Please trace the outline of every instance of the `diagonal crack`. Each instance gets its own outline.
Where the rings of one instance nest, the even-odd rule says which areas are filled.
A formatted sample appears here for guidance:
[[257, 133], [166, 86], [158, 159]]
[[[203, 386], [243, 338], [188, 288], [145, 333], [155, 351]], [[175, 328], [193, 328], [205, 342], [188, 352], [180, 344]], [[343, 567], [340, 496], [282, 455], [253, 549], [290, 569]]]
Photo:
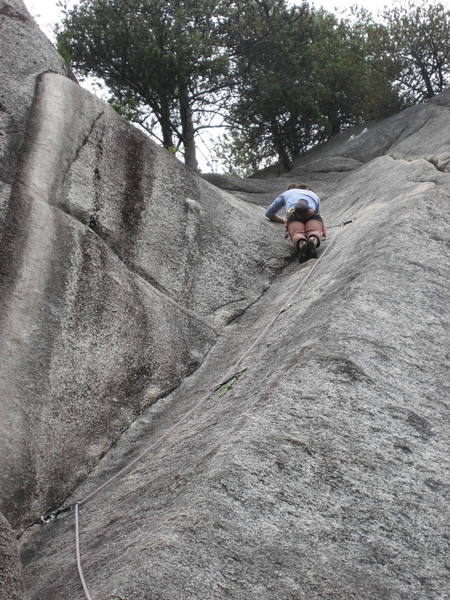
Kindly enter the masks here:
[[[215, 341], [211, 343], [202, 357], [200, 362], [197, 363], [196, 367], [171, 387], [166, 388], [159, 396], [152, 405], [153, 408], [160, 401], [178, 391], [184, 383], [186, 379], [194, 375], [203, 365], [215, 347], [227, 334], [228, 327], [245, 314], [252, 307], [264, 298], [265, 294], [270, 290], [273, 280], [286, 268], [293, 262], [288, 259], [285, 263], [270, 279], [269, 283], [254, 300], [228, 322], [223, 327], [220, 332], [209, 325], [216, 335]], [[87, 473], [86, 478], [80, 483], [83, 484], [89, 477], [109, 455], [121, 442], [123, 437], [142, 417], [149, 408], [148, 406], [144, 411], [140, 412], [136, 417], [120, 434], [105, 453]], [[64, 507], [67, 503], [76, 494], [79, 485], [69, 492], [68, 496], [56, 506], [45, 508], [44, 514], [49, 514], [57, 511], [60, 507]], [[37, 522], [31, 524], [20, 529], [16, 534], [19, 541], [24, 534], [35, 526]], [[95, 232], [91, 232], [98, 237], [99, 237]], [[103, 242], [102, 238], [99, 239]]]
[[[438, 165], [436, 159], [432, 158], [433, 157], [429, 158], [421, 156], [414, 158], [409, 159], [405, 158], [400, 158], [389, 155], [385, 155], [395, 161], [402, 162], [411, 164], [417, 161], [423, 160], [429, 164], [434, 167], [434, 169], [446, 175], [450, 175], [450, 173], [443, 168]], [[430, 181], [430, 183], [438, 183], [435, 181]]]
[[437, 170], [443, 173], [450, 174], [445, 169], [438, 164], [436, 159], [432, 157], [430, 158], [424, 158], [424, 160], [425, 160], [435, 167]]
[[393, 141], [391, 141], [389, 145], [380, 156], [388, 154], [391, 149], [399, 140], [402, 135], [406, 129], [407, 126], [405, 124], [400, 130], [400, 131], [395, 137]]
[[88, 142], [90, 137], [92, 134], [99, 120], [101, 119], [105, 112], [105, 109], [102, 109], [95, 119], [94, 119], [88, 132], [77, 149], [73, 158], [69, 163], [64, 171], [61, 181], [61, 188], [63, 188], [67, 177], [68, 173], [78, 159], [81, 152]]
[[[418, 124], [417, 127], [408, 132], [404, 139], [400, 141], [405, 140], [421, 131], [429, 122], [429, 121], [433, 119], [434, 115], [430, 113], [425, 119], [422, 123]], [[406, 124], [401, 130], [399, 134], [386, 150], [385, 153], [388, 155], [392, 148], [399, 140], [401, 136], [407, 128]]]

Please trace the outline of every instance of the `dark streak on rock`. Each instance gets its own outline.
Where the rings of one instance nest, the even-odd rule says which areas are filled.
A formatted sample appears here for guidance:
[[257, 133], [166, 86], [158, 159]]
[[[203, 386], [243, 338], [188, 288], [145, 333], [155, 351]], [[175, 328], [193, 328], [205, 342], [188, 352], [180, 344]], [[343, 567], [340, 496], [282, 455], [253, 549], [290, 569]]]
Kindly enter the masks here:
[[427, 478], [424, 483], [430, 490], [434, 492], [439, 493], [450, 498], [450, 485], [442, 481], [431, 478]]
[[103, 159], [104, 149], [103, 143], [104, 135], [104, 126], [101, 135], [96, 146], [96, 159], [95, 163], [96, 165], [93, 172], [94, 196], [94, 210], [89, 219], [88, 226], [94, 231], [100, 235], [99, 229], [98, 215], [101, 209], [102, 204], [101, 201], [102, 197], [101, 182], [102, 178], [100, 168]]
[[[101, 327], [102, 319], [107, 309], [105, 305], [105, 297], [108, 292], [105, 278], [103, 289], [99, 286], [98, 280], [96, 277], [97, 271], [106, 272], [108, 257], [108, 248], [103, 244], [97, 244], [91, 232], [87, 229], [81, 243], [81, 254], [82, 252], [80, 275], [77, 284], [76, 298], [74, 303], [76, 320], [75, 322], [77, 326], [83, 327], [85, 323], [91, 320], [94, 327]], [[70, 256], [70, 252], [62, 255], [65, 256]], [[86, 302], [87, 298], [92, 302]]]
[[17, 543], [13, 530], [7, 520], [0, 513], [0, 579], [1, 583], [0, 594], [1, 600], [21, 600], [23, 597], [23, 585], [21, 568]]
[[303, 451], [312, 457], [315, 456], [315, 452], [311, 450], [309, 446], [304, 442], [303, 441], [298, 439], [291, 436], [285, 436], [284, 440], [295, 446], [296, 446], [300, 447]]
[[415, 429], [417, 433], [421, 436], [424, 441], [428, 441], [434, 434], [430, 423], [424, 418], [412, 411], [395, 405], [388, 405], [384, 408], [390, 415], [393, 420], [402, 420]]
[[[32, 118], [35, 107], [39, 100], [38, 88], [39, 82], [39, 77], [36, 82], [34, 98], [28, 114], [25, 138], [18, 153], [18, 157], [13, 176], [13, 182], [8, 206], [5, 211], [5, 218], [0, 224], [0, 282], [2, 290], [1, 299], [6, 307], [10, 305], [10, 300], [22, 269], [24, 258], [24, 249], [26, 245], [26, 241], [30, 233], [30, 223], [33, 201], [20, 181], [21, 174], [27, 159], [29, 147], [31, 147], [33, 139], [37, 137], [38, 127]], [[4, 321], [9, 315], [9, 310], [2, 309], [0, 313], [0, 330]]]
[[430, 159], [424, 159], [439, 171], [443, 173], [447, 173], [449, 171], [447, 171], [437, 163], [437, 160], [433, 158], [428, 158]]
[[127, 151], [126, 156], [126, 164], [124, 201], [122, 207], [122, 224], [123, 228], [122, 241], [121, 245], [122, 249], [121, 255], [129, 257], [132, 262], [134, 255], [137, 242], [138, 244], [143, 213], [146, 206], [142, 185], [144, 167], [150, 156], [146, 156], [144, 161], [145, 138], [138, 132], [127, 130], [128, 137], [126, 140]]
[[394, 443], [394, 448], [398, 449], [402, 451], [407, 454], [411, 454], [412, 452], [411, 448], [403, 441], [401, 440], [398, 441]]
[[[187, 309], [185, 305], [179, 303], [178, 299], [173, 297], [169, 290], [168, 290], [155, 279], [145, 272], [145, 270], [137, 265], [127, 260], [127, 257], [122, 255], [120, 246], [117, 241], [113, 236], [108, 235], [107, 231], [102, 229], [101, 225], [94, 215], [97, 231], [90, 227], [88, 228], [96, 235], [100, 238], [101, 242], [107, 246], [110, 250], [129, 272], [140, 278], [146, 283], [150, 285], [157, 291], [173, 302], [181, 311], [200, 322], [217, 334], [216, 329], [208, 322]], [[59, 206], [58, 210], [86, 226], [84, 221], [76, 215], [70, 212], [65, 211]], [[89, 226], [90, 220], [87, 224]]]
[[415, 429], [421, 436], [425, 440], [430, 439], [433, 435], [432, 429], [428, 421], [424, 418], [418, 415], [414, 411], [409, 411], [407, 418], [407, 423]]
[[394, 139], [390, 141], [389, 145], [386, 147], [384, 149], [379, 155], [379, 156], [383, 156], [383, 154], [388, 154], [389, 150], [400, 140], [400, 138], [406, 129], [406, 124], [405, 126], [401, 127], [399, 132], [395, 135]]
[[363, 380], [368, 381], [371, 380], [362, 369], [351, 360], [344, 357], [339, 358], [333, 357], [329, 357], [329, 367], [333, 373], [346, 376], [348, 378], [348, 382], [354, 382]]
[[[70, 170], [75, 163], [78, 159], [81, 152], [88, 142], [98, 122], [104, 114], [104, 108], [101, 111], [93, 121], [90, 128], [88, 132], [77, 149], [74, 156], [70, 161], [63, 173], [60, 186], [63, 188], [65, 184], [66, 179]], [[52, 198], [56, 195], [58, 191], [55, 187], [60, 185], [56, 184], [52, 190]]]
[[[130, 273], [130, 284], [133, 298], [129, 301], [138, 311], [140, 327], [137, 332], [136, 362], [130, 362], [124, 372], [105, 382], [103, 389], [100, 383], [102, 376], [88, 368], [79, 372], [77, 377], [72, 380], [70, 376], [55, 390], [47, 386], [47, 375], [50, 371], [52, 355], [55, 351], [54, 345], [63, 339], [63, 332], [78, 340], [85, 341], [85, 329], [88, 328], [88, 340], [96, 339], [102, 345], [108, 332], [111, 315], [108, 311], [116, 291], [109, 284], [109, 278], [98, 278], [97, 273], [107, 271], [110, 249], [87, 229], [80, 236], [72, 235], [63, 214], [58, 210], [56, 243], [60, 246], [54, 256], [71, 256], [74, 245], [80, 244], [81, 264], [73, 269], [68, 268], [65, 262], [52, 262], [49, 269], [49, 276], [45, 292], [46, 306], [51, 305], [58, 310], [50, 312], [47, 320], [41, 318], [40, 322], [46, 324], [36, 333], [29, 355], [36, 359], [32, 367], [42, 374], [36, 389], [36, 396], [40, 398], [44, 394], [53, 395], [53, 402], [57, 405], [61, 402], [62, 417], [69, 421], [74, 420], [80, 398], [93, 398], [98, 412], [90, 427], [95, 440], [106, 436], [113, 446], [119, 436], [118, 431], [128, 428], [129, 423], [120, 412], [126, 404], [135, 417], [140, 413], [140, 394], [152, 380], [154, 375], [154, 365], [148, 359], [148, 340], [154, 335], [149, 327], [139, 291]], [[45, 507], [59, 506], [81, 482], [97, 464], [100, 455], [84, 462], [86, 470], [80, 479], [67, 482], [65, 464], [56, 463], [48, 478], [52, 483], [42, 495]], [[113, 395], [122, 398], [120, 405], [111, 404], [108, 399]], [[36, 426], [36, 423], [30, 423], [30, 434]], [[67, 405], [67, 398], [71, 398], [71, 403]]]
[[2, 16], [18, 20], [22, 22], [29, 22], [30, 20], [24, 15], [17, 11], [11, 6], [9, 4], [5, 4], [1, 9], [0, 7], [0, 16]]
[[[26, 348], [26, 354], [23, 367], [29, 374], [27, 379], [33, 382], [33, 394], [36, 404], [42, 403], [42, 399], [51, 397], [54, 393], [49, 377], [51, 366], [56, 344], [62, 339], [62, 330], [67, 327], [66, 320], [70, 320], [71, 315], [65, 314], [67, 310], [66, 294], [69, 281], [73, 274], [67, 263], [57, 259], [61, 256], [69, 257], [72, 253], [74, 240], [70, 229], [68, 229], [65, 214], [57, 210], [54, 214], [54, 224], [56, 232], [54, 246], [46, 272], [47, 278], [43, 295], [39, 305], [35, 307], [39, 314], [38, 322], [40, 326], [35, 328]], [[64, 467], [62, 471], [54, 470], [54, 476], [47, 492], [46, 505], [58, 505], [65, 496], [66, 490], [64, 483], [66, 474]], [[41, 421], [35, 419], [35, 413], [31, 410], [24, 412], [24, 419], [29, 437], [30, 452], [36, 456], [30, 463], [38, 463], [39, 447], [35, 448], [33, 440], [40, 438], [38, 433], [42, 425]], [[39, 473], [34, 473], [34, 481], [30, 484], [34, 497], [38, 494], [35, 489], [39, 486]], [[22, 507], [22, 521], [32, 521], [37, 518], [38, 514], [24, 515]], [[59, 400], [64, 404], [67, 399], [63, 398]], [[25, 507], [30, 505], [28, 501], [23, 503]], [[40, 377], [35, 377], [38, 372]]]

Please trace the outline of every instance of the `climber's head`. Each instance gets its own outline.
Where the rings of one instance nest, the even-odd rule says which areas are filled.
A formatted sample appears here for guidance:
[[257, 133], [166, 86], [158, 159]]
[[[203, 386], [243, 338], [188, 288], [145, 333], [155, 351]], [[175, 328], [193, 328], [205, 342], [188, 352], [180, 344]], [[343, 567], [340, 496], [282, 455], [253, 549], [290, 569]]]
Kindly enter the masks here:
[[304, 184], [291, 184], [288, 186], [288, 190], [295, 189], [304, 189], [312, 191], [310, 187]]

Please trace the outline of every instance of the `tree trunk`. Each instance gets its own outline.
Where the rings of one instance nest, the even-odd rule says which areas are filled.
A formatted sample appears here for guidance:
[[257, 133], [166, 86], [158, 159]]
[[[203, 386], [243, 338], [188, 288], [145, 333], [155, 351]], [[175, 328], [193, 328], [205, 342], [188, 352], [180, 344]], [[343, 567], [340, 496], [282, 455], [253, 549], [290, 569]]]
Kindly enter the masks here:
[[192, 116], [192, 110], [189, 101], [187, 86], [181, 84], [179, 91], [180, 116], [182, 128], [182, 138], [184, 149], [184, 160], [186, 165], [195, 171], [198, 171], [198, 165], [196, 157], [195, 134]]
[[283, 141], [281, 133], [276, 119], [272, 119], [271, 124], [271, 132], [273, 140], [274, 147], [277, 153], [283, 168], [286, 172], [290, 170], [292, 164], [286, 149], [286, 145]]
[[333, 116], [330, 118], [331, 130], [331, 136], [334, 136], [340, 133], [341, 129], [339, 118], [337, 116]]
[[159, 120], [161, 128], [163, 140], [163, 146], [167, 149], [174, 147], [173, 136], [173, 132], [171, 122], [171, 118], [169, 106], [166, 102], [161, 102], [160, 118]]
[[422, 78], [425, 84], [426, 90], [426, 97], [431, 98], [435, 95], [429, 74], [426, 67], [423, 62], [420, 62], [420, 65], [419, 65]]

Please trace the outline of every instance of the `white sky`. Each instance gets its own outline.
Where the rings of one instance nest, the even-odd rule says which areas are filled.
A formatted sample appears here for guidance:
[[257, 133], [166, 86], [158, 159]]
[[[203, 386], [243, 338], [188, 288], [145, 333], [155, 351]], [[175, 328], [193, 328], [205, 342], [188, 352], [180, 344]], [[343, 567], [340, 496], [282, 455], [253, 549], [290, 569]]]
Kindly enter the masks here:
[[[53, 27], [58, 21], [60, 14], [60, 10], [57, 6], [60, 0], [24, 0], [28, 9], [39, 25], [51, 39], [53, 36]], [[367, 9], [376, 14], [381, 9], [386, 5], [393, 4], [387, 0], [318, 0], [310, 0], [310, 4], [323, 7], [331, 12], [335, 12], [346, 9], [355, 4], [362, 5]], [[296, 4], [295, 0], [292, 0], [292, 4]], [[73, 0], [69, 4], [75, 4]]]

